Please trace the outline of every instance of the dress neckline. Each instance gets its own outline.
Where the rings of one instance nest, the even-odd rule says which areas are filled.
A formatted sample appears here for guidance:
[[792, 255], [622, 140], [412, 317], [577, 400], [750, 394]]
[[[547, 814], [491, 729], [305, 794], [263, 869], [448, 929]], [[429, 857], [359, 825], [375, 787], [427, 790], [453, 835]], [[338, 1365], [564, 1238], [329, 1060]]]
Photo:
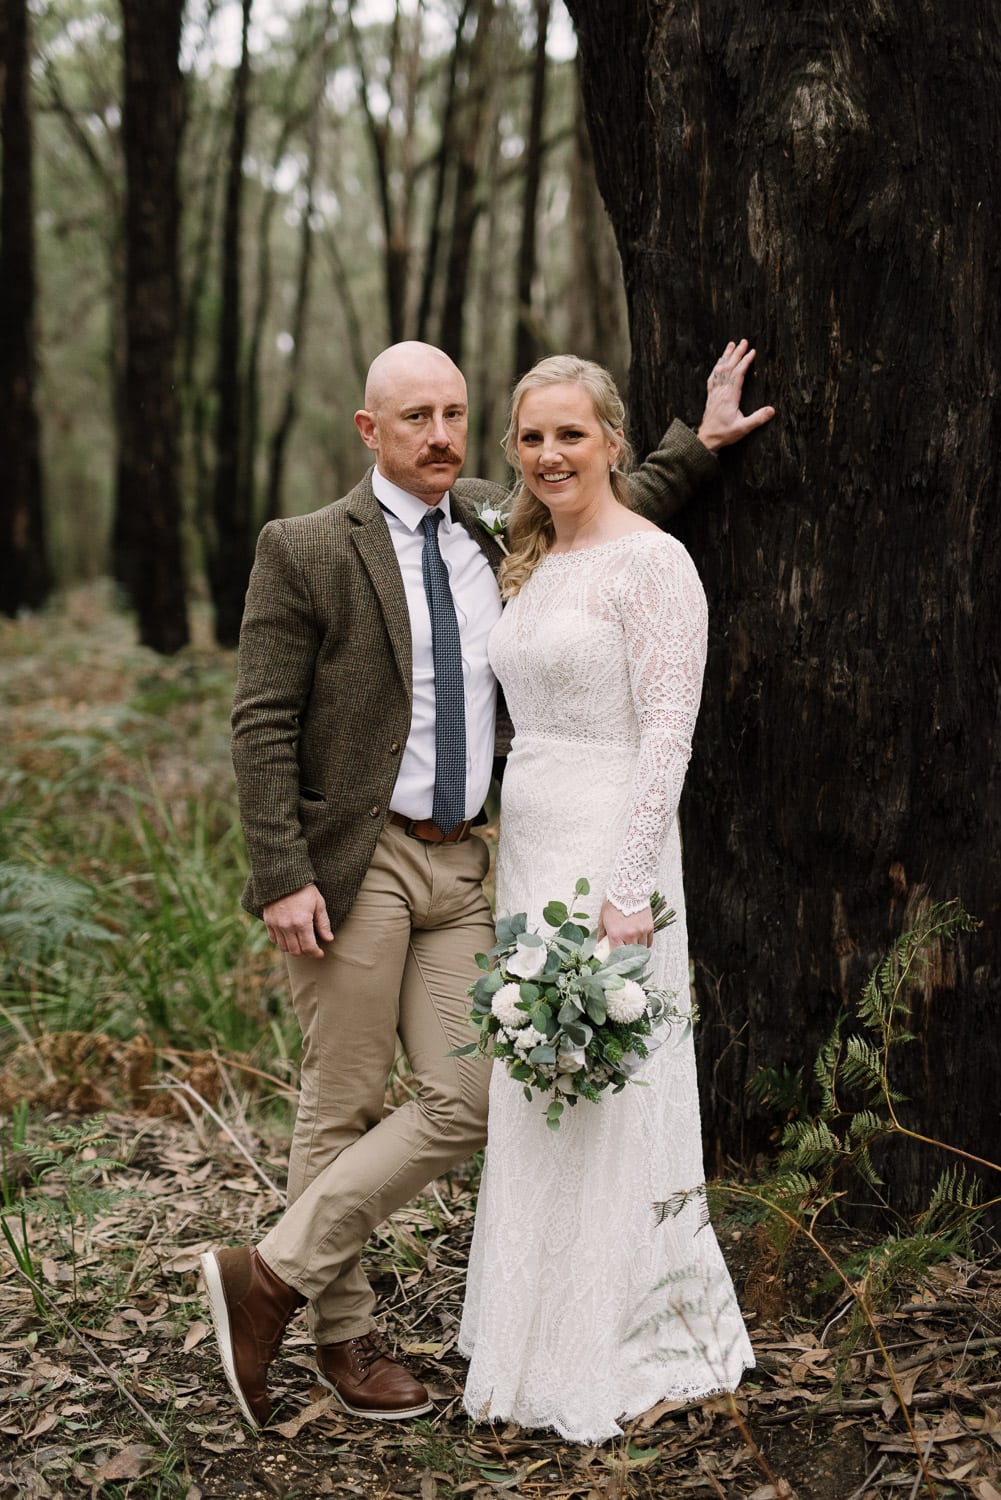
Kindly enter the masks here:
[[668, 534], [662, 531], [648, 531], [644, 529], [637, 529], [606, 541], [597, 543], [592, 546], [561, 552], [547, 552], [540, 561], [538, 567], [547, 563], [585, 557], [610, 550], [643, 537], [660, 540], [666, 538]]

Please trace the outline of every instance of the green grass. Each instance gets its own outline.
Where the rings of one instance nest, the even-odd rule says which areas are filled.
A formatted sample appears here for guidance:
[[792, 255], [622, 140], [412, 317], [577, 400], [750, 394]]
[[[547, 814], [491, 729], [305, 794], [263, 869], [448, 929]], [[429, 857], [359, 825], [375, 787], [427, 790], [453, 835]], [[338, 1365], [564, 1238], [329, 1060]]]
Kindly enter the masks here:
[[12, 729], [0, 781], [0, 1056], [29, 1037], [68, 1031], [101, 1032], [123, 1040], [142, 1029], [156, 1046], [246, 1054], [265, 1071], [286, 1066], [299, 1041], [285, 1002], [285, 976], [260, 924], [240, 911], [239, 899], [246, 867], [228, 750], [228, 717], [234, 663], [228, 654], [192, 650], [167, 663], [132, 645], [127, 625], [100, 614], [89, 633], [63, 617], [6, 626], [0, 696]]

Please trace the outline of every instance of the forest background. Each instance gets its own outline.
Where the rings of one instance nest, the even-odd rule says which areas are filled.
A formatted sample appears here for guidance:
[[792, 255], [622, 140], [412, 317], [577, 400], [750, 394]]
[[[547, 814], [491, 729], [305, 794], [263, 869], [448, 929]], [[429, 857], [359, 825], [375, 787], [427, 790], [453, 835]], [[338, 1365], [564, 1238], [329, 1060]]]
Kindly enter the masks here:
[[[761, 1169], [784, 1132], [802, 1204], [836, 1203], [845, 1218], [908, 1233], [944, 1194], [958, 1212], [998, 1193], [1001, 957], [999, 409], [1001, 20], [987, 0], [908, 7], [851, 0], [839, 7], [583, 0], [305, 0], [280, 6], [261, 0], [2, 0], [3, 155], [0, 218], [0, 566], [5, 724], [0, 861], [5, 1138], [16, 1153], [53, 1111], [193, 1089], [214, 1107], [234, 1085], [272, 1098], [254, 1121], [286, 1121], [296, 1053], [279, 968], [236, 904], [244, 864], [225, 754], [226, 711], [243, 590], [262, 521], [324, 504], [358, 479], [365, 460], [351, 422], [370, 358], [392, 338], [423, 337], [449, 350], [468, 375], [473, 415], [467, 472], [504, 478], [499, 439], [510, 384], [538, 355], [567, 349], [602, 360], [628, 391], [635, 445], [649, 448], [670, 414], [696, 420], [706, 371], [728, 338], [747, 334], [760, 350], [749, 404], [775, 403], [777, 421], [723, 461], [720, 484], [678, 521], [711, 599], [712, 635], [701, 721], [683, 811], [707, 1155], [713, 1173]], [[915, 927], [926, 935], [888, 1032], [869, 1032], [857, 1000], [881, 954]], [[959, 1150], [979, 1158], [980, 1182], [943, 1172]], [[949, 900], [971, 911], [974, 924], [935, 919]], [[15, 1175], [5, 1179], [5, 1204], [24, 1207]]]

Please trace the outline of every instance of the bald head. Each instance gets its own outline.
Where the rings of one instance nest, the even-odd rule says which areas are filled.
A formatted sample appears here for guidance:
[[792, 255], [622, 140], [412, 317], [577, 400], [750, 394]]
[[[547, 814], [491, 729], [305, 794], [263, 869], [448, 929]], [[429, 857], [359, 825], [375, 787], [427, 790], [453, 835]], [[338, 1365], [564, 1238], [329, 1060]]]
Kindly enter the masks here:
[[355, 413], [355, 423], [366, 446], [375, 453], [380, 473], [402, 488], [435, 506], [458, 476], [465, 454], [468, 419], [466, 384], [460, 370], [446, 353], [426, 343], [407, 341], [390, 346], [373, 360], [365, 384], [365, 408]]
[[388, 347], [374, 359], [368, 371], [365, 388], [365, 407], [370, 411], [375, 411], [388, 399], [395, 399], [401, 387], [429, 382], [448, 384], [451, 390], [460, 387], [465, 401], [465, 382], [461, 372], [449, 356], [435, 346], [417, 341], [404, 341]]

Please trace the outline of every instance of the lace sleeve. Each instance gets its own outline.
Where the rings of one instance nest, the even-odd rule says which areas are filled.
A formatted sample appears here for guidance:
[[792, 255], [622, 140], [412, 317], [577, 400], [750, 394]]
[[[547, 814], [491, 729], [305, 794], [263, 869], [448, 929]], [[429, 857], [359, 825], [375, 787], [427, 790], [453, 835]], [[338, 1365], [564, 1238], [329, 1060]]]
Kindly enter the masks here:
[[640, 911], [649, 901], [665, 839], [677, 810], [688, 763], [701, 694], [706, 655], [707, 609], [704, 592], [693, 563], [681, 545], [667, 538], [668, 545], [644, 548], [624, 577], [620, 605], [633, 702], [641, 736], [626, 834], [615, 860], [605, 896], [626, 915]]

